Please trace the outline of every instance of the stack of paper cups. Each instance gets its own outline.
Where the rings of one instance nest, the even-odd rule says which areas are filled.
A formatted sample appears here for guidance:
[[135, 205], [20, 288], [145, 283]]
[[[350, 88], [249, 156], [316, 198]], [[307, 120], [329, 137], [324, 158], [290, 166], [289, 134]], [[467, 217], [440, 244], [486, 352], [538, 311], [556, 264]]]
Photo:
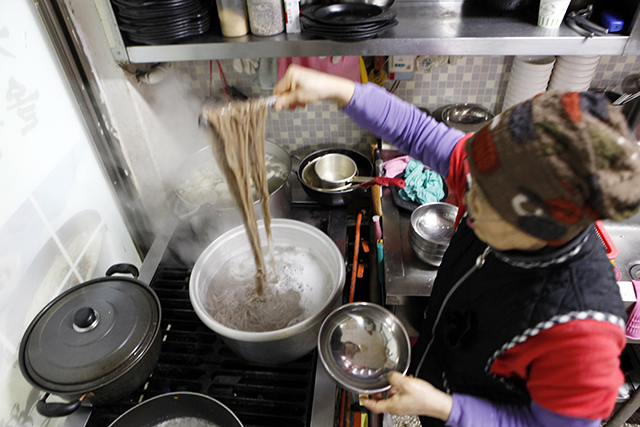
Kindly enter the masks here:
[[550, 28], [552, 29], [559, 28], [564, 18], [566, 12], [572, 0], [540, 0], [538, 20], [538, 26], [545, 28]]
[[601, 56], [593, 55], [588, 56], [562, 56], [558, 57], [557, 62], [554, 68], [549, 85], [549, 90], [588, 91], [595, 74]]
[[516, 56], [513, 63], [503, 105], [503, 110], [529, 99], [538, 94], [546, 91], [550, 76], [554, 66], [555, 60], [555, 56]]

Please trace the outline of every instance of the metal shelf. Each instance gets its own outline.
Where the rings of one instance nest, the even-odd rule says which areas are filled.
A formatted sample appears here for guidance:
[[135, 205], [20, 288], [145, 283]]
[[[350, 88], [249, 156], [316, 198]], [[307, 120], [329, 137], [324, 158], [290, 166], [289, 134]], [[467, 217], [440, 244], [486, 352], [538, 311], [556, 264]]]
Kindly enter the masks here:
[[492, 15], [466, 10], [464, 2], [397, 1], [392, 7], [398, 11], [397, 18], [400, 24], [373, 39], [357, 42], [337, 42], [318, 38], [304, 34], [281, 34], [269, 37], [262, 37], [250, 35], [237, 38], [226, 38], [216, 34], [211, 34], [190, 38], [172, 45], [147, 46], [125, 46], [127, 62], [142, 63], [238, 58], [346, 55], [377, 56], [382, 55], [582, 55], [590, 54], [607, 55], [638, 54], [628, 49], [639, 44], [631, 42], [636, 37], [624, 35], [612, 35], [601, 37], [583, 38], [565, 25], [556, 30], [546, 30], [535, 25], [535, 15], [530, 19], [512, 14]]

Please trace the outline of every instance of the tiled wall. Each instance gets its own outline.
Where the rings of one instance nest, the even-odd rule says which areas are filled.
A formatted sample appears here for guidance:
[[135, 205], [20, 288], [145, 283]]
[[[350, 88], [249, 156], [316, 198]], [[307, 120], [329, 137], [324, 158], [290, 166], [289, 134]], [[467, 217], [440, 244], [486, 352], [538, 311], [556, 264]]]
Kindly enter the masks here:
[[[514, 57], [498, 56], [467, 56], [463, 57], [437, 58], [436, 65], [429, 70], [417, 70], [412, 80], [401, 81], [394, 93], [404, 100], [432, 111], [439, 107], [456, 102], [477, 103], [495, 112], [500, 112]], [[267, 137], [290, 152], [301, 156], [328, 146], [346, 146], [365, 151], [373, 139], [372, 135], [357, 126], [334, 106], [324, 102], [293, 112], [270, 113], [267, 123]], [[221, 81], [215, 61], [174, 63], [179, 73], [191, 88], [195, 95], [203, 98], [212, 93], [219, 93]], [[616, 88], [628, 74], [640, 72], [640, 57], [602, 56], [591, 88]], [[270, 91], [261, 91], [257, 84], [251, 83], [256, 78], [244, 73], [238, 73], [233, 68], [233, 60], [219, 61], [228, 83], [249, 96], [269, 95]], [[383, 85], [390, 90], [393, 82], [387, 81]]]

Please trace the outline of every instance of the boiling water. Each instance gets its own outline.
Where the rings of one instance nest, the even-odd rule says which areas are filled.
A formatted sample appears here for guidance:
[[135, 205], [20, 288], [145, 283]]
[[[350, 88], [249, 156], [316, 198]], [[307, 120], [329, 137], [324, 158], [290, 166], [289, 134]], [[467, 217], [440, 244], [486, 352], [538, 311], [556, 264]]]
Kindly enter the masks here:
[[317, 256], [309, 249], [286, 245], [274, 244], [269, 252], [264, 248], [268, 275], [265, 295], [259, 298], [255, 297], [256, 273], [255, 262], [249, 248], [244, 252], [227, 260], [218, 270], [212, 278], [206, 300], [206, 308], [217, 321], [228, 327], [239, 330], [257, 332], [281, 329], [303, 321], [320, 311], [330, 297], [333, 290], [332, 275], [323, 259]]
[[205, 420], [200, 418], [192, 417], [177, 417], [179, 418], [170, 419], [154, 425], [156, 427], [218, 427], [218, 425], [213, 422]]

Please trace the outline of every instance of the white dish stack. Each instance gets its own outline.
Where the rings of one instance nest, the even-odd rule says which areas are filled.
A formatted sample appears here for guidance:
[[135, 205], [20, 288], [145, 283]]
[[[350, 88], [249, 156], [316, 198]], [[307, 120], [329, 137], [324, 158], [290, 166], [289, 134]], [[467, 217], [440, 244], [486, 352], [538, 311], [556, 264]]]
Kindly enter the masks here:
[[559, 56], [553, 71], [549, 85], [549, 90], [587, 91], [588, 90], [595, 75], [600, 58], [598, 55], [590, 55], [586, 56]]
[[503, 111], [538, 94], [546, 91], [550, 76], [554, 66], [555, 60], [555, 56], [516, 56], [513, 63], [503, 105]]

